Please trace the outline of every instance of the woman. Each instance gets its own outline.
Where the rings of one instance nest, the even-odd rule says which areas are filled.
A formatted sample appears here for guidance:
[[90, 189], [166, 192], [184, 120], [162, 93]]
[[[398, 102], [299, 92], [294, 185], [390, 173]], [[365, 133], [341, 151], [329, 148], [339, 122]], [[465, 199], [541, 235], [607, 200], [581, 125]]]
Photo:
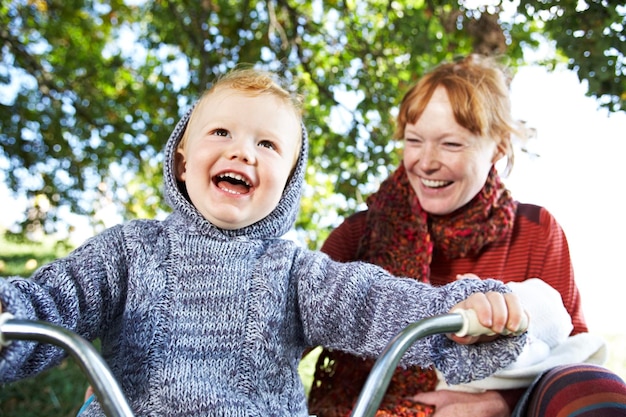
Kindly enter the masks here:
[[[458, 61], [440, 65], [421, 79], [405, 96], [400, 106], [395, 137], [404, 141], [403, 163], [367, 201], [368, 209], [350, 216], [329, 237], [321, 249], [338, 261], [364, 260], [380, 265], [397, 275], [408, 276], [439, 287], [464, 274], [473, 273], [483, 278], [492, 277], [508, 282], [522, 282], [536, 277], [557, 291], [569, 316], [571, 336], [587, 332], [565, 234], [553, 216], [544, 208], [515, 201], [503, 184], [495, 167], [497, 161], [506, 157], [508, 172], [513, 164], [512, 137], [524, 138], [524, 128], [511, 118], [507, 74], [494, 60], [474, 55]], [[474, 390], [434, 389], [439, 383], [435, 369], [397, 369], [377, 416], [510, 416], [513, 409], [518, 416], [552, 415], [575, 394], [579, 408], [596, 406], [602, 416], [625, 415], [626, 385], [615, 375], [599, 366], [579, 364], [553, 369], [530, 388]], [[347, 416], [374, 362], [324, 349], [318, 360], [309, 400], [310, 413], [322, 417]], [[553, 390], [561, 387], [562, 376], [573, 378], [582, 391], [561, 396]], [[602, 385], [601, 401], [592, 391]], [[544, 389], [552, 390], [549, 395], [541, 395]]]

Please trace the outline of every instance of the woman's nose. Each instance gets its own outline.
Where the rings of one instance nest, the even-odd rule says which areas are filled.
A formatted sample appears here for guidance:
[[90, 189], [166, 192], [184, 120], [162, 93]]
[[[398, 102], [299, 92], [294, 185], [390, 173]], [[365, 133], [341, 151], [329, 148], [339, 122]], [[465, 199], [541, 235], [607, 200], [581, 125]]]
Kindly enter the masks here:
[[440, 164], [439, 153], [438, 149], [436, 145], [428, 144], [424, 144], [420, 152], [419, 157], [419, 164], [420, 168], [424, 171], [430, 171], [434, 170], [438, 168]]

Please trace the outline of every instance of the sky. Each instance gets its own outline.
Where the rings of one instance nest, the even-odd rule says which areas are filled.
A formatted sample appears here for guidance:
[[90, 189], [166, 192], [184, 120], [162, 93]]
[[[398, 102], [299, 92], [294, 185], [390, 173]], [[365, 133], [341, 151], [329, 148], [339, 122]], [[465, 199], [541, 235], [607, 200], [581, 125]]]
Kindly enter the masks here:
[[[597, 100], [585, 96], [586, 86], [580, 83], [573, 72], [563, 69], [551, 73], [541, 67], [529, 66], [519, 70], [513, 81], [511, 93], [514, 117], [524, 120], [537, 130], [537, 138], [530, 143], [531, 150], [539, 157], [517, 152], [514, 169], [505, 182], [517, 200], [544, 206], [553, 214], [564, 229], [569, 242], [577, 281], [583, 296], [583, 304], [590, 327], [596, 331], [624, 333], [624, 325], [619, 316], [624, 314], [617, 307], [623, 303], [626, 272], [620, 261], [626, 245], [620, 238], [626, 237], [626, 219], [623, 215], [626, 172], [623, 167], [626, 162], [626, 112], [611, 114], [600, 108]], [[23, 203], [12, 198], [3, 184], [0, 184], [0, 201], [12, 201], [12, 204], [0, 204], [0, 227], [6, 227], [21, 216]]]
[[513, 113], [517, 118], [528, 121], [529, 125], [536, 128], [538, 135], [532, 146], [538, 157], [517, 153], [514, 169], [506, 182], [517, 200], [544, 206], [554, 215], [565, 231], [569, 243], [577, 282], [582, 294], [583, 306], [590, 329], [599, 331], [624, 334], [623, 309], [617, 308], [624, 303], [624, 284], [626, 280], [626, 268], [620, 265], [626, 245], [622, 239], [626, 234], [626, 218], [624, 214], [624, 185], [626, 173], [623, 167], [626, 162], [626, 112], [612, 114], [600, 109], [597, 100], [585, 96], [586, 85], [580, 83], [573, 72], [561, 70], [551, 74], [541, 67], [528, 67], [521, 70], [514, 79], [512, 86]]

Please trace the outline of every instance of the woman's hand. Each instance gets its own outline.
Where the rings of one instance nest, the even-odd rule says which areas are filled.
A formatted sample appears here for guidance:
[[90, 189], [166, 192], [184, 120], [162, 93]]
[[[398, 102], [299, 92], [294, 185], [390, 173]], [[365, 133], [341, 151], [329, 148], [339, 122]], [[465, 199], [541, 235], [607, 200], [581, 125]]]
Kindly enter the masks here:
[[468, 336], [460, 337], [453, 334], [448, 336], [453, 340], [462, 344], [468, 344], [493, 340], [506, 329], [511, 333], [517, 333], [521, 331], [525, 331], [528, 324], [528, 318], [518, 297], [512, 293], [503, 294], [496, 292], [488, 292], [486, 293], [474, 293], [451, 309], [450, 312], [460, 309], [474, 310], [481, 325], [491, 330], [496, 335], [490, 336]]
[[481, 417], [510, 417], [510, 412], [509, 407], [503, 397], [496, 391], [488, 391], [481, 393], [472, 393], [444, 390], [440, 390], [418, 394], [411, 399], [420, 403], [434, 406], [436, 410], [432, 417], [458, 417], [462, 416]]

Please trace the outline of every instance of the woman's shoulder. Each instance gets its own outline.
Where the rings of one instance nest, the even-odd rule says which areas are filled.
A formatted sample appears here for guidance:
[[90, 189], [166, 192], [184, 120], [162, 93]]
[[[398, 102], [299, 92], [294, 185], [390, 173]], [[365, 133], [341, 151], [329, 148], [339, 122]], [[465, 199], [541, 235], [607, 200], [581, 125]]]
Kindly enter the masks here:
[[512, 240], [509, 244], [516, 247], [532, 247], [543, 250], [549, 248], [556, 250], [560, 248], [567, 248], [567, 240], [565, 232], [560, 224], [552, 213], [545, 207], [533, 204], [523, 203], [518, 203], [516, 218], [512, 236]]
[[364, 210], [353, 213], [344, 220], [343, 224], [352, 225], [363, 225], [363, 228], [366, 222], [368, 211], [369, 210]]
[[546, 209], [542, 207], [534, 204], [524, 203], [519, 202], [517, 206], [516, 216], [520, 217], [525, 218], [532, 222], [536, 223], [540, 223], [540, 217], [541, 211]]
[[361, 211], [355, 213], [344, 219], [340, 225], [332, 231], [322, 246], [321, 250], [326, 253], [332, 258], [339, 261], [344, 262], [355, 260], [360, 241], [365, 231], [367, 219], [367, 211]]
[[518, 225], [520, 218], [523, 222], [521, 223], [528, 223], [550, 229], [556, 228], [560, 230], [560, 226], [554, 215], [545, 207], [530, 203], [523, 203], [519, 202], [517, 206], [516, 216], [518, 220]]

